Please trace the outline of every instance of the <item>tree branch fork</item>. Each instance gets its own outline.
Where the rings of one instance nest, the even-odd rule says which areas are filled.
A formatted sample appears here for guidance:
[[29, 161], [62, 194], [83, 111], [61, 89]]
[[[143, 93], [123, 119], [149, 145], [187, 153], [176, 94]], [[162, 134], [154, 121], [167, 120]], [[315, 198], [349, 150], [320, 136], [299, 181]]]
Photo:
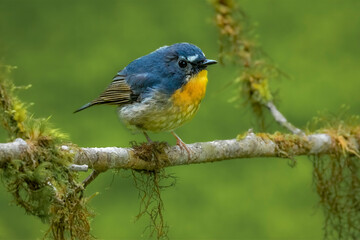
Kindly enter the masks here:
[[[233, 139], [223, 140], [218, 140], [207, 142], [200, 142], [187, 145], [191, 152], [190, 157], [187, 152], [177, 146], [169, 146], [166, 144], [157, 142], [150, 144], [146, 143], [132, 148], [107, 147], [103, 148], [79, 148], [68, 145], [64, 145], [60, 146], [61, 150], [73, 154], [73, 164], [68, 167], [75, 171], [86, 171], [90, 168], [98, 172], [103, 172], [109, 169], [120, 169], [153, 170], [158, 168], [199, 163], [215, 162], [224, 160], [260, 157], [279, 157], [286, 158], [303, 155], [311, 155], [328, 154], [334, 151], [334, 141], [330, 135], [322, 133], [302, 136], [295, 134], [284, 134], [276, 133], [271, 135], [260, 133], [256, 134], [249, 130], [244, 136]], [[0, 167], [12, 159], [22, 159], [29, 150], [29, 143], [19, 138], [12, 142], [0, 144]], [[359, 150], [359, 146], [355, 147]]]

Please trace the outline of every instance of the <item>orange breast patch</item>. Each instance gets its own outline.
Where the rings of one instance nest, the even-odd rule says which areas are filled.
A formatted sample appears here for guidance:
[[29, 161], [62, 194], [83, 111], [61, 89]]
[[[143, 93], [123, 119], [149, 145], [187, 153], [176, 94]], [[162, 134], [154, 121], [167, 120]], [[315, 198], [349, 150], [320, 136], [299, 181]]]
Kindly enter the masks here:
[[208, 81], [207, 76], [207, 70], [203, 70], [189, 80], [187, 84], [186, 84], [181, 88], [175, 91], [175, 92], [172, 97], [174, 105], [177, 106], [182, 107], [186, 107], [190, 105], [195, 105], [199, 104], [202, 99], [204, 98], [206, 90], [206, 86]]

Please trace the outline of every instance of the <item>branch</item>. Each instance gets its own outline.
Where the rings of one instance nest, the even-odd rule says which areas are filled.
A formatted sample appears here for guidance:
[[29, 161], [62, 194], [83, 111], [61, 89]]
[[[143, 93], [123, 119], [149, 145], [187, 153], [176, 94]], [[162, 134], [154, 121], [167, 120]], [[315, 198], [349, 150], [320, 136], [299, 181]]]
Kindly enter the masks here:
[[284, 116], [277, 108], [272, 101], [270, 101], [265, 104], [266, 106], [270, 111], [276, 122], [287, 129], [294, 134], [301, 136], [305, 136], [305, 133], [301, 130], [298, 128], [297, 128], [289, 122], [287, 120]]
[[[249, 131], [244, 138], [240, 139], [219, 140], [208, 142], [201, 142], [186, 145], [192, 153], [189, 159], [188, 154], [177, 146], [166, 146], [161, 149], [154, 155], [153, 149], [159, 148], [160, 143], [147, 144], [134, 148], [119, 148], [115, 147], [97, 148], [76, 148], [65, 146], [60, 147], [64, 151], [69, 151], [74, 154], [73, 163], [77, 165], [87, 165], [98, 172], [102, 172], [111, 169], [122, 169], [153, 170], [159, 167], [166, 167], [219, 161], [238, 158], [271, 157], [290, 157], [302, 155], [314, 155], [330, 153], [334, 150], [334, 143], [330, 136], [326, 134], [315, 134], [304, 137], [296, 135], [284, 134], [276, 133], [272, 135], [260, 133], [258, 134]], [[0, 166], [3, 166], [5, 162], [15, 158], [20, 159], [28, 150], [29, 146], [23, 139], [17, 139], [13, 142], [9, 143], [0, 144]]]
[[23, 139], [19, 138], [18, 137], [15, 141], [8, 143], [4, 143], [0, 144], [0, 166], [2, 166], [5, 162], [10, 160], [13, 159], [21, 159], [24, 153], [28, 150], [29, 146], [28, 145]]

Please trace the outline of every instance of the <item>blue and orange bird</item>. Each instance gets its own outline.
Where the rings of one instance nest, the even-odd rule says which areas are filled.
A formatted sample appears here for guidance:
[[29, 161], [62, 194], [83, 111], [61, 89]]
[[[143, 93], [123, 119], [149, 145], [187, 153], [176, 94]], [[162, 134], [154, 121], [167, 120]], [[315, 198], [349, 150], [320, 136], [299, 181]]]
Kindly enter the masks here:
[[201, 49], [192, 44], [186, 43], [177, 43], [170, 46], [164, 46], [148, 54], [133, 61], [122, 70], [117, 73], [112, 82], [99, 97], [83, 106], [74, 112], [78, 112], [94, 105], [107, 104], [118, 106], [118, 114], [120, 118], [128, 127], [137, 129], [142, 131], [149, 143], [151, 140], [145, 131], [157, 132], [164, 131], [170, 131], [175, 137], [180, 148], [184, 148], [190, 155], [190, 152], [183, 141], [173, 131], [193, 118], [199, 107], [201, 101], [205, 95], [208, 80], [206, 66], [217, 63], [217, 61], [207, 59]]

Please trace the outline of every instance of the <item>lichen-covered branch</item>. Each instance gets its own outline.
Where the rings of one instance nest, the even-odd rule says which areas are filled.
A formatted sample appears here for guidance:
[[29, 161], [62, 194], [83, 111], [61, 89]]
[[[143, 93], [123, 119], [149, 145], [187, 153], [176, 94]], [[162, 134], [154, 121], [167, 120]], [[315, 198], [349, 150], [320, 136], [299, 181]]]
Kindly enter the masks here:
[[[79, 165], [87, 165], [98, 172], [102, 172], [108, 169], [123, 169], [152, 170], [161, 167], [166, 167], [199, 163], [212, 162], [238, 158], [269, 157], [289, 157], [301, 155], [314, 155], [330, 153], [334, 151], [333, 140], [328, 134], [315, 134], [304, 137], [294, 135], [277, 133], [273, 134], [255, 134], [250, 131], [243, 137], [238, 137], [238, 139], [220, 140], [195, 143], [186, 145], [192, 151], [189, 159], [188, 154], [177, 146], [170, 147], [164, 144], [159, 148], [160, 143], [144, 144], [135, 148], [118, 148], [114, 147], [100, 148], [87, 148], [61, 147], [62, 151], [68, 151], [73, 153], [73, 163]], [[28, 151], [28, 144], [24, 141], [16, 138], [15, 142], [0, 144], [0, 166], [12, 158], [19, 158]], [[155, 155], [153, 149], [159, 149]], [[77, 170], [73, 166], [70, 168]]]

